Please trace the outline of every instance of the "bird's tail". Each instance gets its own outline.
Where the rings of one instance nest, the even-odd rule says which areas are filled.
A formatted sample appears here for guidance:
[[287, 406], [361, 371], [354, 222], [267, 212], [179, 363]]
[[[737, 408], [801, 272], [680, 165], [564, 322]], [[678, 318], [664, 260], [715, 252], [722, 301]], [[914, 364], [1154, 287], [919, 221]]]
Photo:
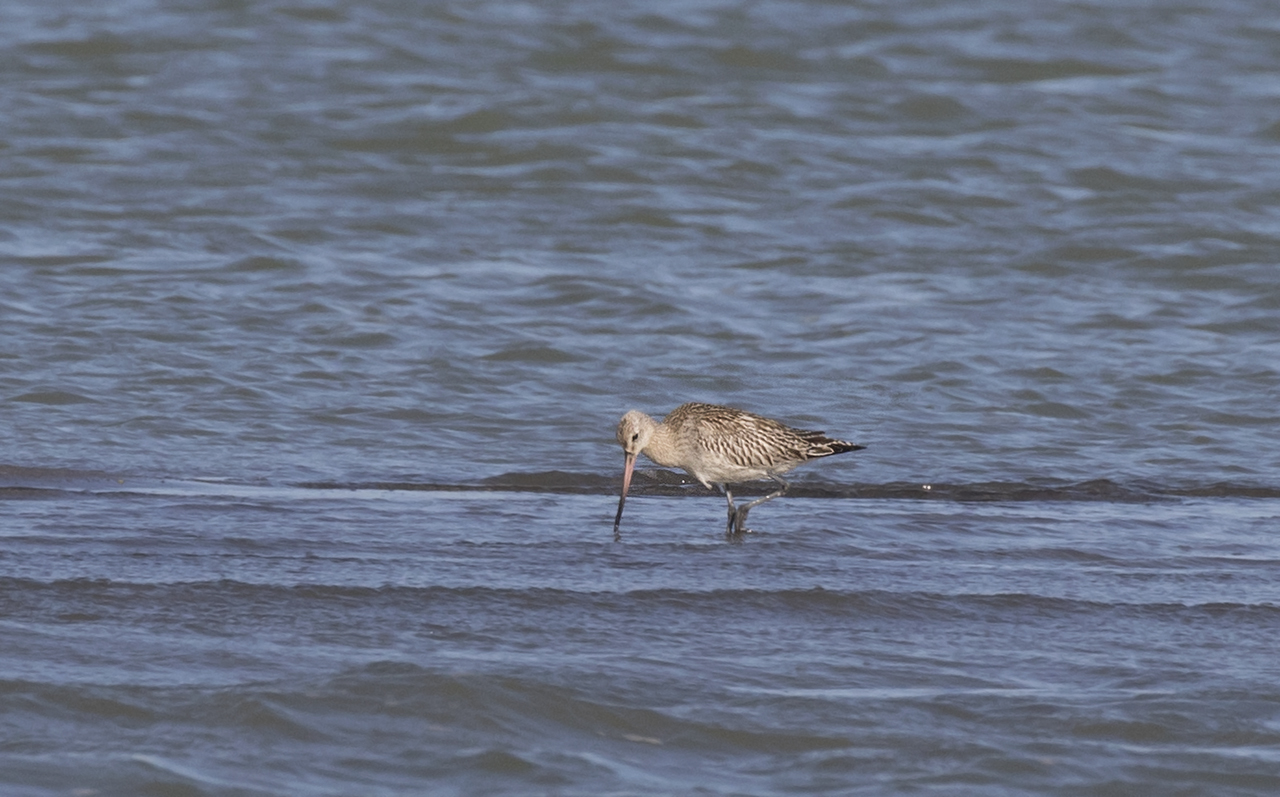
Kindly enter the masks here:
[[811, 433], [806, 439], [811, 445], [805, 453], [806, 457], [811, 459], [845, 453], [864, 449], [866, 446], [827, 437], [821, 432]]

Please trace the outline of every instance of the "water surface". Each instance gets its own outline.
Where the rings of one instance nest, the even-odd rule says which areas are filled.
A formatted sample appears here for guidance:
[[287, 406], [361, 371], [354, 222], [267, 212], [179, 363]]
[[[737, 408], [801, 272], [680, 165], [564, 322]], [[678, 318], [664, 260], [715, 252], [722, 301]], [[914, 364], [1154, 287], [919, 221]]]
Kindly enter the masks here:
[[[55, 1], [0, 10], [0, 335], [0, 419], [7, 444], [0, 475], [0, 788], [13, 795], [665, 794], [1107, 793], [1270, 794], [1280, 789], [1276, 530], [1280, 517], [1280, 210], [1280, 21], [1261, 2], [669, 3], [115, 2], [90, 6]], [[737, 546], [722, 539], [723, 500], [656, 469], [639, 474], [618, 545], [609, 530], [623, 462], [612, 429], [628, 408], [660, 415], [689, 399], [731, 404], [869, 446], [798, 470], [793, 495], [753, 511], [754, 534]]]

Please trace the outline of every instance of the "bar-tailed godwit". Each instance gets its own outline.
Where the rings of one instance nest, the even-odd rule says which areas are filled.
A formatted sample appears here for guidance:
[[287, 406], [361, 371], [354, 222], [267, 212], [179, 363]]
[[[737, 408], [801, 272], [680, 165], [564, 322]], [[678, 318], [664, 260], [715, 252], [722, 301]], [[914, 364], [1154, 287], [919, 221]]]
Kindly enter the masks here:
[[[744, 527], [748, 512], [756, 506], [784, 494], [790, 485], [780, 475], [809, 460], [861, 449], [865, 446], [827, 437], [823, 432], [794, 429], [774, 420], [733, 408], [703, 403], [686, 403], [676, 408], [660, 423], [642, 412], [634, 409], [623, 416], [615, 434], [625, 453], [623, 484], [614, 527], [616, 538], [637, 455], [642, 453], [660, 466], [681, 468], [706, 487], [716, 486], [728, 499], [728, 523], [726, 532], [730, 537], [750, 531]], [[779, 490], [736, 507], [728, 485], [771, 478], [780, 485]]]

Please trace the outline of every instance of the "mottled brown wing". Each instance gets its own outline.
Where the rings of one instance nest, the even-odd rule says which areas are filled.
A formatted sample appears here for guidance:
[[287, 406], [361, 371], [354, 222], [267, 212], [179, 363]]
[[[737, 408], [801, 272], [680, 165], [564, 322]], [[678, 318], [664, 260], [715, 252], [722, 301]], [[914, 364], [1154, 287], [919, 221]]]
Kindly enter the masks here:
[[839, 453], [828, 445], [834, 442], [819, 431], [793, 429], [775, 420], [733, 408], [701, 403], [688, 403], [677, 408], [664, 420], [667, 424], [686, 428], [699, 445], [741, 467], [770, 468], [786, 463], [797, 463], [814, 457]]

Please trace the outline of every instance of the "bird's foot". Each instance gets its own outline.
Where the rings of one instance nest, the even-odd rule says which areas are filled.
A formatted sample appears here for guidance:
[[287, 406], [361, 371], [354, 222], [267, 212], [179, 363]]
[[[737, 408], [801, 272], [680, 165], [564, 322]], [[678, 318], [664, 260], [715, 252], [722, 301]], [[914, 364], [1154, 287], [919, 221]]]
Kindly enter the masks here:
[[751, 529], [746, 527], [745, 524], [747, 513], [739, 509], [730, 519], [728, 527], [726, 531], [726, 536], [731, 539], [740, 540], [744, 535], [756, 533]]

